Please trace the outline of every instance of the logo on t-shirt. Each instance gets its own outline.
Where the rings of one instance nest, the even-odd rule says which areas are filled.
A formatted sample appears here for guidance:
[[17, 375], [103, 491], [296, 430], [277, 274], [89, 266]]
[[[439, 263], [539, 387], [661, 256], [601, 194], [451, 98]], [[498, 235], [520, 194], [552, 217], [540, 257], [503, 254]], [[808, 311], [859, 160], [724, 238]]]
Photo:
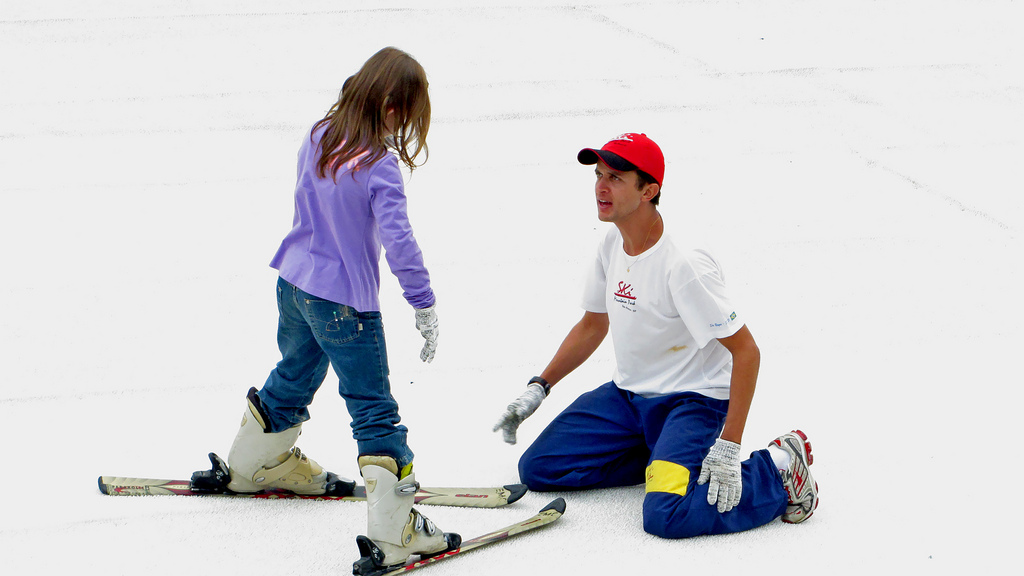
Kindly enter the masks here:
[[[726, 323], [730, 323], [736, 320], [737, 316], [736, 312], [732, 312], [729, 317]], [[725, 325], [722, 323], [712, 323], [708, 326], [711, 328], [717, 328]]]
[[625, 282], [618, 282], [618, 289], [613, 296], [613, 300], [621, 305], [625, 309], [635, 312], [636, 298], [632, 292], [632, 285]]

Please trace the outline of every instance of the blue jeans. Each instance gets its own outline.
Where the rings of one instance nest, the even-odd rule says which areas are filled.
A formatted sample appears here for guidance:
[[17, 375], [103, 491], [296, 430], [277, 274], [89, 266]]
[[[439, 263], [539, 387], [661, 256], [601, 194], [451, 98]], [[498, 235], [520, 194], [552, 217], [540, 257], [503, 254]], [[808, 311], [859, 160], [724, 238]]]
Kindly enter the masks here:
[[386, 455], [395, 458], [400, 468], [412, 462], [413, 454], [407, 444], [407, 428], [399, 423], [398, 404], [391, 394], [383, 324], [380, 312], [358, 312], [352, 307], [316, 298], [279, 277], [277, 287], [279, 316], [278, 343], [282, 358], [258, 394], [269, 419], [272, 433], [282, 431], [310, 419], [308, 407], [332, 365], [339, 378], [339, 391], [352, 418], [351, 425], [360, 455]]
[[781, 478], [767, 450], [756, 450], [741, 466], [743, 488], [741, 501], [735, 509], [723, 514], [707, 503], [708, 485], [697, 485], [702, 462], [722, 430], [729, 401], [712, 399], [693, 392], [646, 398], [620, 389], [611, 382], [581, 396], [552, 421], [523, 455], [519, 464], [521, 481], [534, 491], [586, 489], [648, 484], [643, 507], [644, 530], [659, 537], [677, 538], [742, 531], [768, 523], [786, 510], [787, 498]]

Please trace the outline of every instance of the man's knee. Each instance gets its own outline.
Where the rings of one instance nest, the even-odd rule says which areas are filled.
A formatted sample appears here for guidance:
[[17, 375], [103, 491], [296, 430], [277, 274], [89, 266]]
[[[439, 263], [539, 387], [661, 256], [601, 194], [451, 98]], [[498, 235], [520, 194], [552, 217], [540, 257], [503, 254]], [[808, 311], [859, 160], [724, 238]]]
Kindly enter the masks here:
[[520, 459], [518, 466], [520, 482], [524, 484], [532, 491], [544, 491], [560, 489], [559, 480], [564, 473], [544, 465], [545, 460], [549, 461], [553, 459], [540, 457], [534, 454], [534, 451], [528, 449]]
[[646, 495], [643, 506], [643, 525], [646, 532], [664, 538], [685, 538], [707, 533], [708, 528], [703, 508], [694, 508], [693, 484], [689, 469], [677, 463], [659, 460], [653, 460], [646, 470]]
[[541, 483], [539, 473], [532, 458], [528, 458], [528, 454], [524, 454], [520, 460], [518, 466], [520, 482], [526, 485], [531, 491], [536, 491]]
[[672, 539], [687, 538], [709, 533], [710, 527], [707, 515], [707, 510], [716, 510], [712, 507], [695, 508], [693, 495], [682, 496], [663, 493], [647, 494], [643, 507], [643, 527], [646, 532], [659, 537]]

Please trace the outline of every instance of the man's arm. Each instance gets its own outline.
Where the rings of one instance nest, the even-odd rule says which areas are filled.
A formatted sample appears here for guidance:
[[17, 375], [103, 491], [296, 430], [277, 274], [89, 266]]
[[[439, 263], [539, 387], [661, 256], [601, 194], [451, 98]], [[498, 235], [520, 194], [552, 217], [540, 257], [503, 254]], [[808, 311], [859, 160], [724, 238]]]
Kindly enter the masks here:
[[731, 336], [717, 340], [731, 352], [733, 359], [729, 405], [722, 434], [712, 447], [702, 463], [698, 484], [709, 484], [707, 500], [709, 504], [716, 505], [719, 513], [726, 513], [739, 504], [742, 494], [741, 464], [739, 455], [740, 445], [756, 384], [760, 360], [759, 350], [748, 328], [744, 326]]
[[[591, 356], [601, 343], [608, 332], [609, 324], [608, 315], [603, 313], [586, 312], [583, 317], [570, 331], [540, 377], [547, 382], [549, 388], [578, 367]], [[520, 424], [536, 411], [548, 393], [541, 384], [531, 381], [525, 392], [508, 406], [493, 429], [495, 431], [502, 430], [505, 443], [513, 444], [517, 443], [517, 431]]]
[[760, 364], [760, 352], [748, 328], [744, 325], [733, 336], [717, 339], [732, 354], [733, 366], [731, 378], [729, 408], [721, 438], [735, 443], [740, 444], [754, 393]]
[[583, 317], [570, 331], [549, 363], [540, 376], [552, 386], [581, 365], [593, 354], [603, 341], [609, 330], [609, 321], [607, 313], [597, 313], [587, 311]]

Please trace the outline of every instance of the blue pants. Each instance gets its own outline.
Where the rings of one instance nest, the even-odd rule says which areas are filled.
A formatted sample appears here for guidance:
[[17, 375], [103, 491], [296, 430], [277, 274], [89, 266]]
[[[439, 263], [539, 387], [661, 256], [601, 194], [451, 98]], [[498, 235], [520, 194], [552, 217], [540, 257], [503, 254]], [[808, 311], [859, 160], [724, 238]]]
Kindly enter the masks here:
[[722, 431], [729, 401], [717, 400], [691, 392], [651, 398], [645, 398], [621, 389], [610, 382], [583, 395], [552, 421], [523, 455], [519, 463], [520, 479], [532, 490], [573, 490], [634, 485], [646, 482], [647, 491], [643, 506], [643, 523], [645, 531], [664, 538], [681, 538], [699, 535], [738, 532], [768, 523], [786, 510], [787, 498], [780, 475], [767, 450], [755, 451], [742, 465], [742, 497], [738, 506], [723, 514], [707, 502], [708, 485], [697, 486], [702, 461]]
[[317, 298], [279, 278], [277, 288], [279, 316], [278, 343], [282, 358], [258, 394], [269, 419], [272, 433], [285, 430], [309, 419], [308, 407], [332, 365], [339, 378], [339, 392], [345, 401], [352, 420], [351, 425], [360, 455], [386, 455], [395, 458], [400, 468], [412, 462], [413, 454], [407, 445], [407, 428], [399, 424], [398, 404], [390, 393], [389, 372], [382, 319], [379, 312], [358, 312], [351, 307]]

